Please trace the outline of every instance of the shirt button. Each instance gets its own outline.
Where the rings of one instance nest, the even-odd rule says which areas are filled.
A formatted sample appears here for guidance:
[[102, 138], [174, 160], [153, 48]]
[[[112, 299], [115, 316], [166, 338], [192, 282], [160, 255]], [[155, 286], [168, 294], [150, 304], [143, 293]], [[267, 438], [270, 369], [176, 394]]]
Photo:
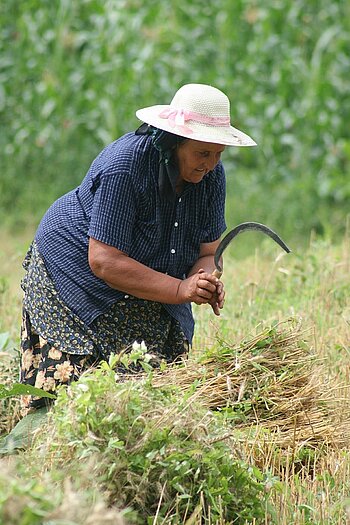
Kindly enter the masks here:
[[182, 200], [181, 196], [178, 201], [180, 204]]
[[175, 254], [175, 249], [171, 249], [171, 253], [174, 254]]
[[174, 225], [176, 227], [178, 227], [178, 222], [175, 222]]
[[129, 298], [129, 295], [125, 295], [124, 298], [127, 299]]

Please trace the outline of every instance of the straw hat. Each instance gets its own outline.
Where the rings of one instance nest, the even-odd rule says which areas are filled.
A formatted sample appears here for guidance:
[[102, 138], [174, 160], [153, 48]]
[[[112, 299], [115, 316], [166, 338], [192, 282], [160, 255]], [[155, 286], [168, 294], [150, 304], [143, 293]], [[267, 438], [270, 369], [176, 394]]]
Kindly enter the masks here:
[[256, 146], [255, 141], [246, 134], [230, 125], [230, 103], [228, 97], [222, 92], [216, 88], [205, 84], [186, 84], [178, 90], [169, 105], [156, 105], [137, 110], [136, 115], [141, 121], [160, 129], [189, 139], [231, 146]]

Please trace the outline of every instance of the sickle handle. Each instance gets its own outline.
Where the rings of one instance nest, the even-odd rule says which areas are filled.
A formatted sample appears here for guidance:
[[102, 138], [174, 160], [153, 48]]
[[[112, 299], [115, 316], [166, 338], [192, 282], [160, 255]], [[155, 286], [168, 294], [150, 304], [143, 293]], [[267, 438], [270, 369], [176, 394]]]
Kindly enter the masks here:
[[222, 274], [222, 272], [221, 272], [217, 269], [215, 269], [212, 273], [212, 275], [219, 279], [221, 278]]

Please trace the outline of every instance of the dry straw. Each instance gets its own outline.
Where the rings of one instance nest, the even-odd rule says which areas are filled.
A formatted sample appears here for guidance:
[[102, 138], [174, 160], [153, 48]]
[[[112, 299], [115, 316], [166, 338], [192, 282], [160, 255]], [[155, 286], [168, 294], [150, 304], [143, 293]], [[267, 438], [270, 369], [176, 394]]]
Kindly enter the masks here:
[[259, 432], [259, 441], [262, 436], [262, 428], [266, 430], [263, 440], [272, 441], [278, 446], [298, 448], [304, 446], [318, 447], [322, 444], [333, 447], [348, 446], [350, 439], [350, 406], [346, 388], [329, 377], [325, 360], [318, 357], [307, 342], [308, 334], [292, 319], [263, 330], [255, 336], [236, 345], [223, 340], [214, 348], [201, 357], [191, 357], [180, 364], [171, 366], [164, 371], [155, 373], [152, 384], [156, 387], [176, 387], [189, 396], [189, 402], [197, 400], [211, 410], [229, 408], [236, 430], [244, 431], [254, 440]]

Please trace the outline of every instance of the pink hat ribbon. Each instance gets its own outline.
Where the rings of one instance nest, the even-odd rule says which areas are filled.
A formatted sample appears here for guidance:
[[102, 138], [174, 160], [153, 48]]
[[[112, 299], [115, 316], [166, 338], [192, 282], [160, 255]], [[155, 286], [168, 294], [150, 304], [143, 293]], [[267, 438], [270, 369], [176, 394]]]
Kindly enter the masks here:
[[182, 109], [170, 108], [166, 108], [159, 113], [159, 117], [162, 118], [167, 119], [170, 127], [179, 127], [184, 132], [189, 134], [194, 133], [192, 129], [185, 125], [185, 121], [192, 120], [199, 123], [211, 125], [216, 126], [226, 126], [230, 124], [230, 120], [229, 117], [211, 117], [200, 114], [195, 112], [189, 111]]

